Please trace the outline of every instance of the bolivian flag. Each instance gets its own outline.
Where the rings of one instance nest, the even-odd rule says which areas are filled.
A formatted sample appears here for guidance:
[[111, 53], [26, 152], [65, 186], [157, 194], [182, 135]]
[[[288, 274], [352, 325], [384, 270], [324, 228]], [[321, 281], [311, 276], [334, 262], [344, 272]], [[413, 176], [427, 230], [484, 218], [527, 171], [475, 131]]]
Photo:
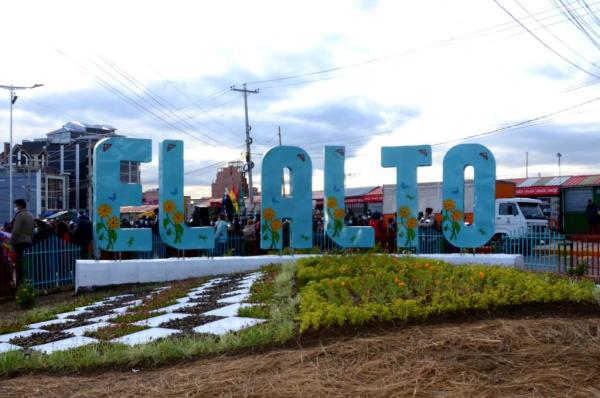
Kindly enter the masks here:
[[239, 192], [237, 188], [234, 183], [231, 190], [229, 190], [228, 194], [231, 200], [231, 201], [236, 213], [240, 212], [238, 201]]

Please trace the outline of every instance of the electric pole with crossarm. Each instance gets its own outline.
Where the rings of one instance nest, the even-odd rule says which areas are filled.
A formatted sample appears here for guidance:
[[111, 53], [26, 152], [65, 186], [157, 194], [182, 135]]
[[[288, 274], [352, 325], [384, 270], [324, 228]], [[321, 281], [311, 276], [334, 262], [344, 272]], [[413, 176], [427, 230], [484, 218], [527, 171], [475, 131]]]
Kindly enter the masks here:
[[231, 90], [234, 91], [242, 92], [244, 96], [245, 117], [246, 133], [246, 161], [245, 168], [248, 174], [250, 206], [254, 212], [254, 196], [252, 175], [252, 171], [254, 164], [251, 159], [251, 147], [252, 139], [250, 136], [251, 127], [249, 123], [248, 116], [248, 110], [247, 99], [248, 93], [252, 93], [256, 94], [260, 92], [260, 89], [252, 90], [246, 90], [246, 83], [244, 83], [242, 89], [239, 89], [234, 86], [231, 86]]

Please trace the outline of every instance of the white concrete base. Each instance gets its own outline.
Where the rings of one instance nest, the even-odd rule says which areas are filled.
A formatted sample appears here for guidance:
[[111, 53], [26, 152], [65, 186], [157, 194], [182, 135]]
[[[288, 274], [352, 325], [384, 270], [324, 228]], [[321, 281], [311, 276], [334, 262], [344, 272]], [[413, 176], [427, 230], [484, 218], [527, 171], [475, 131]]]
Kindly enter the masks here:
[[147, 283], [180, 280], [197, 277], [242, 272], [260, 269], [262, 266], [275, 263], [280, 264], [295, 261], [301, 258], [315, 256], [311, 255], [282, 256], [272, 255], [247, 257], [181, 258], [118, 261], [110, 260], [77, 260], [75, 286], [76, 292], [79, 288], [104, 286], [135, 283]]
[[494, 266], [519, 267], [522, 267], [524, 264], [522, 255], [498, 254], [461, 254], [457, 253], [455, 254], [420, 254], [415, 256], [419, 258], [427, 258], [442, 261], [447, 263], [460, 265], [461, 264], [474, 264]]
[[[250, 257], [180, 258], [118, 261], [110, 260], [77, 260], [75, 288], [94, 287], [134, 283], [141, 283], [164, 282], [189, 278], [249, 271], [260, 269], [263, 265], [288, 263], [307, 257], [313, 257], [318, 255], [288, 255], [282, 256], [272, 255]], [[517, 267], [523, 266], [523, 257], [519, 255], [495, 254], [426, 254], [416, 256], [422, 258], [429, 258], [455, 264], [478, 264]]]

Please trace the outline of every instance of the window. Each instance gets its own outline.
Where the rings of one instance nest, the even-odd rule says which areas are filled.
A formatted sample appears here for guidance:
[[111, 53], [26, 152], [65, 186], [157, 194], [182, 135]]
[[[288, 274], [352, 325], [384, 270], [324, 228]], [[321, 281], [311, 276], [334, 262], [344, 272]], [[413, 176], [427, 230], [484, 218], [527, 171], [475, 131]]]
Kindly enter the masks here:
[[500, 203], [499, 206], [499, 215], [506, 215], [513, 216], [518, 215], [518, 213], [516, 208], [514, 204], [510, 203]]
[[140, 166], [139, 162], [125, 161], [120, 161], [120, 181], [124, 183], [136, 184], [140, 184]]

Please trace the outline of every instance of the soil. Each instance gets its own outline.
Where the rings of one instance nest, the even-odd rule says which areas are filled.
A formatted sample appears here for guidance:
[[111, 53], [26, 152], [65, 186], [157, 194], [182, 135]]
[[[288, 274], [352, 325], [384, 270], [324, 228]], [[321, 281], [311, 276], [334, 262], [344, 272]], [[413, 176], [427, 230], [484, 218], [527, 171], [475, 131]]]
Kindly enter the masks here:
[[194, 306], [181, 308], [173, 312], [179, 313], [192, 314], [200, 315], [208, 311], [226, 306], [227, 304], [221, 304], [214, 302], [210, 303], [199, 303]]
[[57, 331], [50, 331], [48, 332], [35, 333], [27, 337], [23, 337], [11, 339], [9, 342], [11, 344], [17, 345], [23, 348], [30, 348], [30, 347], [48, 343], [64, 339], [71, 337], [74, 337], [74, 335], [70, 333], [64, 333]]
[[73, 376], [35, 374], [0, 380], [0, 396], [5, 397], [139, 397], [221, 396], [226, 397], [307, 397], [320, 396], [343, 397], [554, 397], [558, 396], [587, 397], [600, 396], [600, 334], [600, 317], [580, 316], [556, 317], [547, 314], [543, 319], [491, 319], [458, 324], [450, 323], [396, 327], [383, 331], [368, 330], [348, 336], [331, 336], [298, 340], [283, 348], [205, 358], [154, 369], [101, 370]]
[[158, 327], [165, 328], [178, 329], [192, 334], [193, 330], [192, 329], [201, 325], [221, 319], [221, 317], [211, 316], [194, 315], [184, 318], [171, 320], [171, 321], [163, 323]]

